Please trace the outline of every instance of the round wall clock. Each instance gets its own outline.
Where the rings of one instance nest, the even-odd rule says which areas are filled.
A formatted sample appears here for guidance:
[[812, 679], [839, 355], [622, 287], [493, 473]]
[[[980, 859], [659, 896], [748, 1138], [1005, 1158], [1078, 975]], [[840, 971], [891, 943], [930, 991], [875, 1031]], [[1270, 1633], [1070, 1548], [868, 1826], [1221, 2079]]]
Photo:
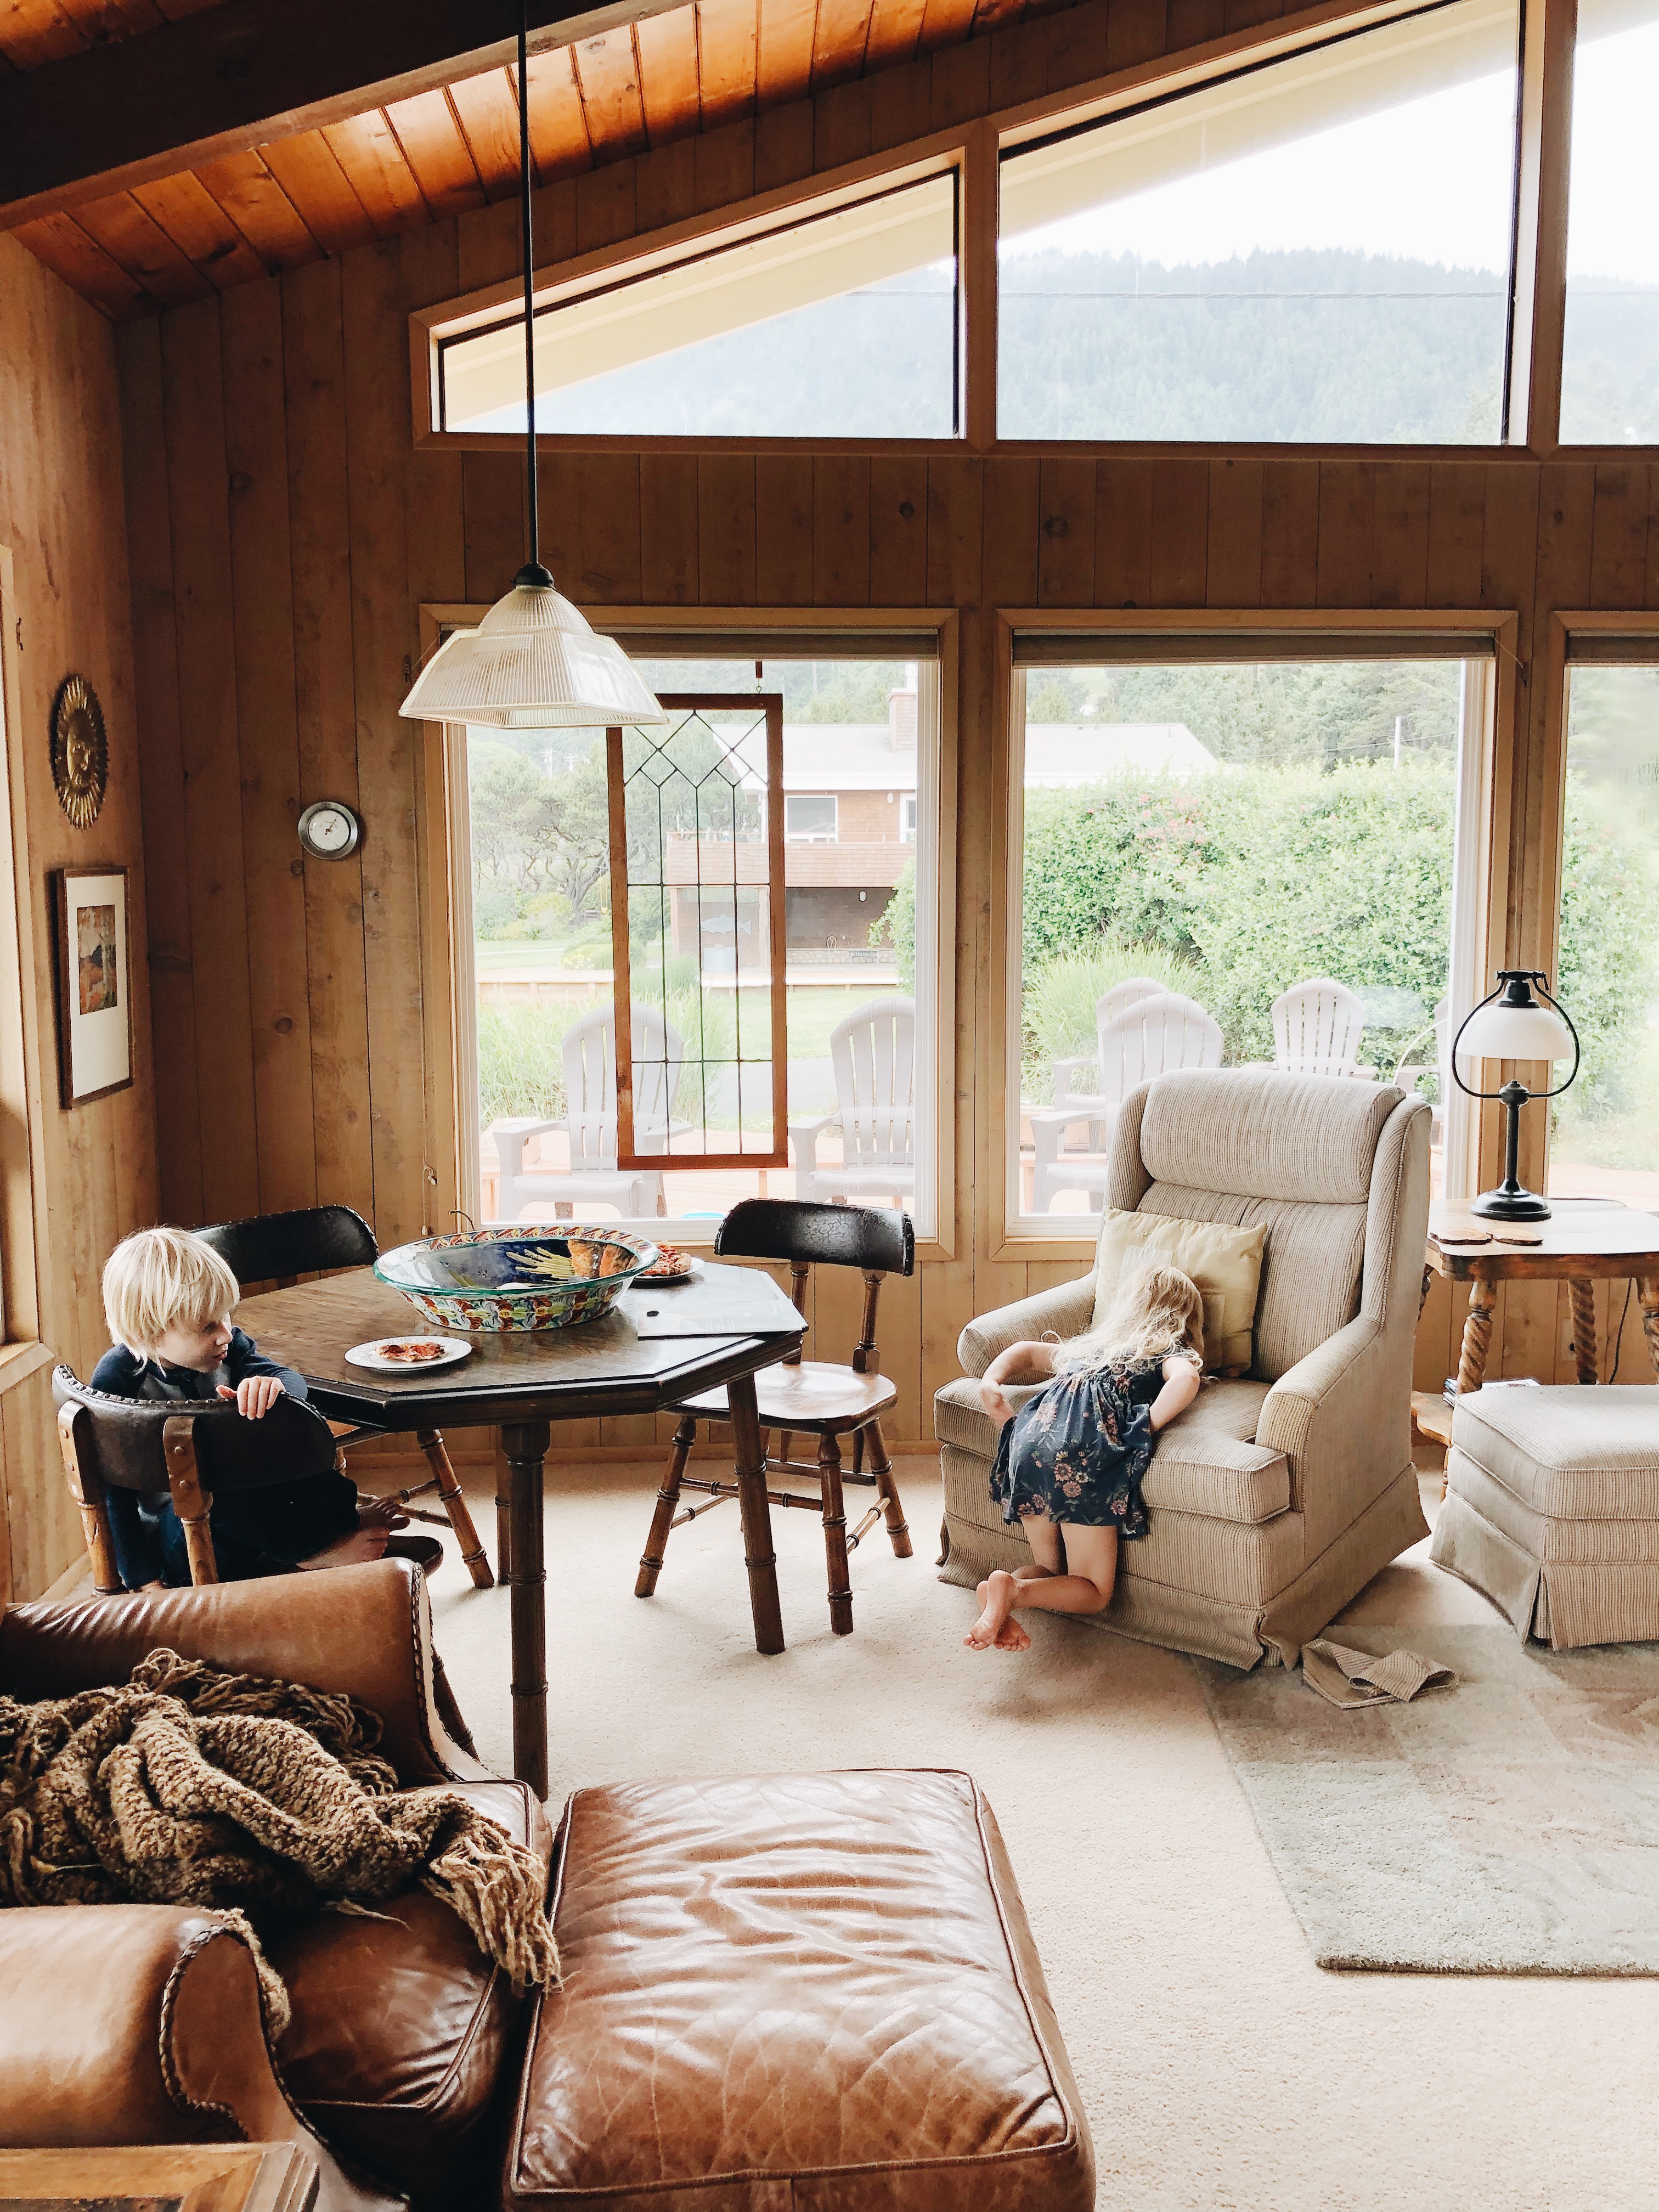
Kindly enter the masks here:
[[361, 841], [362, 823], [353, 809], [343, 801], [325, 799], [308, 805], [299, 817], [298, 832], [302, 848], [312, 858], [336, 860], [346, 858], [356, 849]]
[[100, 703], [90, 684], [78, 673], [65, 677], [54, 699], [51, 720], [51, 755], [54, 784], [62, 810], [73, 826], [84, 830], [96, 821], [106, 795], [108, 766], [106, 736]]

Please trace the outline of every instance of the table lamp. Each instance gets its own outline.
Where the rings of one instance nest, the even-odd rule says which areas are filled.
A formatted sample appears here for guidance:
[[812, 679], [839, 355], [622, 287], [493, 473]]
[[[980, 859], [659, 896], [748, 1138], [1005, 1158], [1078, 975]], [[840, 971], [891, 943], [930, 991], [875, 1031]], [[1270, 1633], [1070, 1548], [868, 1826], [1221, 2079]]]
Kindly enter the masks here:
[[[1507, 1111], [1505, 1174], [1502, 1183], [1471, 1200], [1470, 1211], [1478, 1216], [1507, 1221], [1539, 1221], [1550, 1218], [1552, 1208], [1543, 1198], [1525, 1189], [1517, 1177], [1519, 1110], [1531, 1097], [1553, 1098], [1568, 1088], [1579, 1071], [1580, 1048], [1576, 1029], [1549, 993], [1543, 971], [1499, 970], [1498, 988], [1472, 1011], [1457, 1030], [1450, 1055], [1452, 1074], [1459, 1087], [1472, 1097], [1500, 1099]], [[1496, 1092], [1480, 1091], [1463, 1080], [1457, 1066], [1460, 1052], [1486, 1060], [1555, 1061], [1571, 1051], [1573, 1065], [1566, 1079], [1552, 1090], [1534, 1093], [1513, 1079]]]

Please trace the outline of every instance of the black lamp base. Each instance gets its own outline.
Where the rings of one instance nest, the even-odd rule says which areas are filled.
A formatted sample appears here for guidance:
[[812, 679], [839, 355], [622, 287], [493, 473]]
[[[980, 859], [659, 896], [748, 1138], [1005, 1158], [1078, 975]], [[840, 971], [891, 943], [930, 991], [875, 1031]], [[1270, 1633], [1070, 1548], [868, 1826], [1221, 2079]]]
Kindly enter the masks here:
[[1521, 1188], [1510, 1191], [1500, 1188], [1480, 1194], [1470, 1202], [1469, 1211], [1476, 1216], [1503, 1221], [1537, 1222], [1551, 1218], [1552, 1208], [1544, 1199]]

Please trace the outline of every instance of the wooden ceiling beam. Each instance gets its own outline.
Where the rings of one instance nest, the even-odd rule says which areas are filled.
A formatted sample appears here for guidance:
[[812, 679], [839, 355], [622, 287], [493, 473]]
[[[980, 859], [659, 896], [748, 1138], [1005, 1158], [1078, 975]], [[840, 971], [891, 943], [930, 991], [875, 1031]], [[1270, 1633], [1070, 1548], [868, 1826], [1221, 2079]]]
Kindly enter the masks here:
[[[479, 75], [515, 59], [518, 9], [509, 0], [228, 0], [135, 37], [0, 77], [0, 228], [328, 125]], [[530, 47], [537, 54], [684, 5], [678, 0], [530, 0]]]

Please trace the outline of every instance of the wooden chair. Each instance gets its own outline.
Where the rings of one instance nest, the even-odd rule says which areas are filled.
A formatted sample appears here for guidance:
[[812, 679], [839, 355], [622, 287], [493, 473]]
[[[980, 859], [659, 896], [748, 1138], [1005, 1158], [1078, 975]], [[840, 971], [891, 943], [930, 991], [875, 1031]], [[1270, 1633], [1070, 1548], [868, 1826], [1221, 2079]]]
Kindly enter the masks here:
[[[289, 1288], [301, 1276], [373, 1265], [379, 1248], [369, 1225], [351, 1207], [331, 1204], [246, 1218], [209, 1226], [197, 1232], [225, 1261], [245, 1290], [252, 1282], [271, 1282]], [[429, 1480], [393, 1493], [413, 1519], [452, 1528], [475, 1588], [492, 1588], [495, 1577], [439, 1430], [417, 1430], [416, 1438], [431, 1471]], [[329, 1424], [333, 1437], [343, 1449], [385, 1433], [372, 1426]], [[433, 1513], [410, 1502], [435, 1491], [442, 1510]]]
[[[343, 1454], [331, 1424], [308, 1402], [284, 1394], [258, 1419], [245, 1419], [230, 1401], [139, 1401], [96, 1390], [61, 1364], [52, 1373], [59, 1441], [68, 1487], [80, 1513], [95, 1588], [102, 1597], [123, 1593], [106, 1502], [110, 1487], [169, 1497], [183, 1528], [193, 1586], [216, 1584], [220, 1580], [209, 1516], [214, 1497], [222, 1491], [248, 1490], [301, 1480], [338, 1469]], [[471, 1752], [475, 1749], [434, 1650], [434, 1695], [448, 1730]]]
[[[884, 1518], [896, 1557], [909, 1558], [913, 1549], [881, 1427], [881, 1417], [896, 1401], [896, 1387], [877, 1370], [876, 1318], [884, 1276], [914, 1273], [915, 1242], [910, 1218], [898, 1211], [757, 1199], [736, 1205], [721, 1223], [714, 1246], [718, 1256], [788, 1261], [795, 1306], [802, 1312], [809, 1270], [815, 1264], [859, 1267], [866, 1290], [861, 1331], [850, 1365], [803, 1360], [799, 1352], [755, 1377], [760, 1426], [768, 1450], [767, 1470], [816, 1479], [817, 1495], [768, 1487], [772, 1505], [818, 1511], [824, 1533], [831, 1627], [837, 1635], [853, 1632], [848, 1556], [878, 1518]], [[635, 1595], [648, 1598], [655, 1590], [671, 1530], [738, 1494], [734, 1480], [692, 1478], [685, 1470], [699, 1420], [724, 1424], [728, 1419], [726, 1392], [720, 1387], [675, 1407], [679, 1420], [636, 1582]], [[848, 1535], [842, 1486], [848, 1481], [876, 1490], [877, 1499]], [[788, 1455], [796, 1432], [819, 1438], [817, 1463], [794, 1462]], [[685, 1489], [708, 1494], [708, 1503], [680, 1509], [680, 1493]], [[842, 1443], [851, 1437], [852, 1466], [843, 1468]], [[770, 1431], [781, 1432], [781, 1452], [770, 1456]]]

